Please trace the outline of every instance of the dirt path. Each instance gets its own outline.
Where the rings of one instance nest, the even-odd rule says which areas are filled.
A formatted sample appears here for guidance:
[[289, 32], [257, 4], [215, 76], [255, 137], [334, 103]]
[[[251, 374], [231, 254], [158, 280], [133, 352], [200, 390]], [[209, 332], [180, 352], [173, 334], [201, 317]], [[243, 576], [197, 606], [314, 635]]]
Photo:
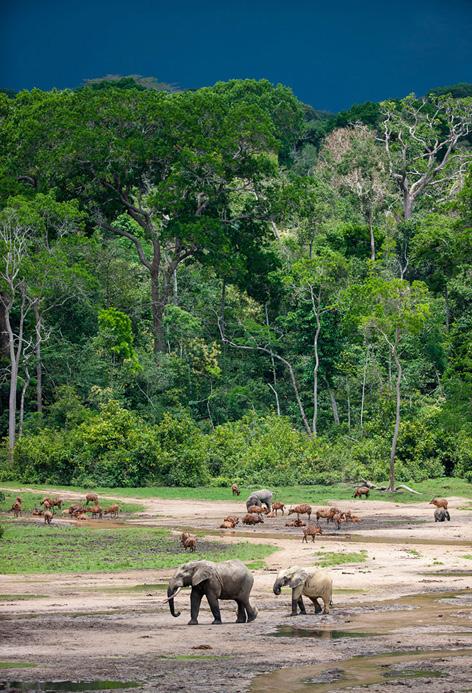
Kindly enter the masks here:
[[[4, 669], [0, 681], [115, 680], [139, 682], [136, 690], [227, 692], [278, 690], [301, 690], [299, 666], [313, 667], [305, 673], [315, 681], [308, 689], [314, 693], [345, 689], [366, 682], [372, 691], [398, 691], [398, 681], [416, 691], [460, 690], [472, 663], [472, 561], [465, 557], [472, 554], [472, 512], [460, 509], [465, 499], [450, 499], [451, 523], [433, 524], [431, 506], [370, 501], [341, 501], [336, 504], [343, 509], [350, 508], [363, 518], [353, 531], [328, 528], [315, 545], [301, 543], [301, 530], [284, 527], [286, 518], [279, 517], [255, 528], [239, 528], [226, 534], [217, 528], [225, 514], [244, 511], [242, 501], [188, 501], [134, 498], [118, 499], [144, 504], [145, 510], [130, 522], [170, 528], [192, 527], [228, 543], [243, 540], [274, 544], [279, 550], [266, 559], [267, 569], [255, 571], [254, 599], [260, 612], [252, 625], [235, 625], [233, 603], [223, 602], [223, 626], [211, 626], [209, 609], [203, 608], [200, 627], [188, 627], [188, 593], [176, 598], [184, 615], [173, 620], [163, 602], [163, 586], [171, 571], [139, 570], [105, 574], [8, 576], [0, 577], [0, 661], [35, 662], [35, 669]], [[315, 552], [367, 552], [365, 562], [331, 567], [335, 588], [331, 615], [288, 618], [290, 594], [274, 597], [272, 587], [276, 570], [294, 564], [313, 565], [317, 559]], [[391, 667], [378, 657], [386, 653], [393, 658]], [[81, 494], [60, 492], [62, 497], [76, 500]], [[444, 652], [440, 663], [429, 651]], [[429, 676], [413, 674], [409, 671], [425, 671]], [[442, 673], [450, 675], [445, 688]]]

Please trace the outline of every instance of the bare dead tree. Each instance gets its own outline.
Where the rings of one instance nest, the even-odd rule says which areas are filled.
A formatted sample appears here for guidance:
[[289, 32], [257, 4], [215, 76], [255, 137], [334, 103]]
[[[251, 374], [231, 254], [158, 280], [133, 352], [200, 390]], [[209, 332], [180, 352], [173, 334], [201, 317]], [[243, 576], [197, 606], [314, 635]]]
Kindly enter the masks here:
[[[16, 437], [17, 395], [19, 370], [25, 343], [25, 321], [34, 301], [28, 294], [26, 283], [22, 275], [22, 265], [26, 255], [31, 230], [27, 227], [21, 225], [15, 213], [11, 211], [5, 211], [0, 223], [0, 242], [3, 252], [3, 260], [0, 266], [0, 281], [3, 286], [0, 295], [3, 310], [6, 334], [8, 343], [10, 366], [10, 375], [8, 415], [8, 455], [12, 463]], [[15, 310], [15, 321], [12, 317]]]
[[357, 201], [357, 206], [363, 220], [368, 226], [370, 238], [371, 260], [376, 261], [375, 227], [396, 201], [393, 194], [386, 156], [376, 140], [376, 134], [365, 125], [357, 123], [350, 127], [336, 129], [326, 137], [321, 149], [317, 169], [339, 193], [350, 193]]
[[460, 146], [462, 140], [472, 131], [472, 98], [456, 99], [446, 96], [429, 96], [420, 100], [411, 95], [399, 102], [386, 101], [381, 104], [383, 119], [379, 139], [383, 145], [387, 156], [390, 173], [402, 196], [404, 219], [409, 219], [418, 200], [423, 195], [429, 193], [446, 198], [455, 193], [472, 158], [472, 152]]

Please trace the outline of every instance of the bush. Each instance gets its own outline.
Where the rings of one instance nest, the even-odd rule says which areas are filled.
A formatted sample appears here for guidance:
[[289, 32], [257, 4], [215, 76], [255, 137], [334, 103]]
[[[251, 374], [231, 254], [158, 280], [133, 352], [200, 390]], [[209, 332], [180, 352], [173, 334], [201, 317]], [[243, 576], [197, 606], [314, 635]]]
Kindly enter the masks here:
[[328, 460], [328, 447], [322, 439], [311, 440], [303, 433], [293, 428], [288, 418], [271, 415], [261, 417], [251, 414], [236, 422], [227, 423], [217, 427], [205, 439], [207, 465], [215, 476], [247, 485], [274, 485], [278, 486], [299, 484], [332, 483], [340, 479], [342, 475], [341, 468], [333, 469], [332, 460]]

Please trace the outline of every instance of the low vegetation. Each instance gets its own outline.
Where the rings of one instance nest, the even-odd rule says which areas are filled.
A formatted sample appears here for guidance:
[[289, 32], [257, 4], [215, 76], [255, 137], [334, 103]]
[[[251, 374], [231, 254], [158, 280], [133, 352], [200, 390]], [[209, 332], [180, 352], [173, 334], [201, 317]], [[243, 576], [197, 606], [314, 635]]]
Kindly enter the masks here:
[[[233, 497], [229, 485], [223, 486], [177, 487], [149, 486], [137, 488], [119, 487], [98, 487], [93, 490], [99, 495], [109, 495], [114, 497], [146, 499], [159, 498], [173, 500], [231, 500], [242, 503], [256, 487], [240, 486], [241, 493], [240, 497]], [[419, 482], [407, 482], [419, 495], [403, 490], [394, 494], [373, 490], [369, 495], [369, 500], [393, 500], [397, 503], [409, 503], [428, 502], [435, 496], [457, 496], [472, 499], [472, 485], [464, 479], [449, 477], [443, 477]], [[353, 498], [354, 484], [339, 483], [330, 485], [318, 485], [271, 486], [277, 500], [281, 500], [287, 504], [305, 502], [315, 505], [323, 505], [335, 500], [349, 500]], [[73, 491], [83, 494], [90, 488], [75, 486], [56, 486], [57, 491]], [[21, 481], [0, 482], [1, 488], [21, 488]], [[30, 484], [29, 487], [44, 492], [51, 490], [51, 485]], [[129, 504], [138, 512], [139, 506]]]
[[331, 567], [339, 565], [347, 564], [364, 563], [367, 559], [367, 550], [362, 550], [359, 552], [316, 552], [316, 562], [319, 567]]
[[196, 552], [190, 555], [181, 548], [179, 542], [167, 530], [143, 527], [103, 529], [90, 529], [67, 525], [55, 525], [47, 526], [31, 523], [11, 522], [6, 525], [0, 558], [0, 574], [18, 574], [115, 571], [121, 570], [174, 568], [187, 560], [205, 559], [218, 561], [237, 558], [247, 563], [263, 559], [275, 551], [275, 547], [244, 542], [230, 545], [199, 541]]

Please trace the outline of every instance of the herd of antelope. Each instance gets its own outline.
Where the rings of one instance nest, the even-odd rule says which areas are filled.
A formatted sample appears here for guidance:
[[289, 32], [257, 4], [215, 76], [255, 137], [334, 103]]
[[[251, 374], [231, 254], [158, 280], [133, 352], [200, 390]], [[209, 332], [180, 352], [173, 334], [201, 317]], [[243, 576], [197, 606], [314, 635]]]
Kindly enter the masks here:
[[[285, 526], [303, 528], [302, 542], [308, 542], [308, 537], [315, 541], [316, 536], [324, 534], [320, 525], [320, 519], [325, 519], [328, 526], [332, 522], [338, 531], [343, 524], [356, 524], [361, 522], [361, 517], [352, 513], [351, 510], [343, 511], [334, 506], [329, 508], [321, 508], [314, 511], [311, 505], [304, 503], [290, 507], [287, 511], [288, 515], [295, 514], [298, 518], [286, 521]], [[279, 510], [285, 516], [286, 504], [276, 501], [269, 507], [250, 505], [241, 520], [243, 525], [255, 525], [264, 522], [264, 518], [277, 518]], [[441, 498], [433, 498], [429, 504], [435, 505], [434, 518], [435, 522], [443, 522], [450, 519], [447, 499]], [[230, 515], [224, 518], [219, 529], [235, 529], [241, 519], [237, 516]], [[356, 488], [353, 495], [354, 498], [368, 498], [371, 489], [364, 485]], [[240, 488], [234, 483], [231, 487], [232, 495], [240, 496]], [[307, 522], [303, 521], [300, 516], [307, 515]], [[311, 523], [312, 514], [316, 519], [316, 524]]]
[[[112, 518], [117, 518], [120, 510], [119, 504], [115, 504], [102, 508], [99, 504], [99, 500], [97, 494], [93, 493], [87, 493], [83, 504], [74, 504], [66, 509], [62, 510], [63, 500], [58, 497], [45, 497], [39, 502], [42, 508], [34, 507], [31, 513], [33, 517], [43, 517], [44, 523], [50, 525], [54, 519], [55, 508], [62, 511], [62, 515], [66, 516], [76, 520], [86, 520], [88, 512], [92, 519], [100, 519], [104, 516], [108, 516]], [[15, 517], [19, 517], [23, 512], [23, 502], [19, 495], [9, 510]]]
[[[287, 509], [287, 515], [296, 514], [298, 518], [286, 521], [285, 526], [292, 527], [299, 527], [303, 528], [303, 533], [302, 542], [307, 542], [310, 535], [314, 543], [316, 535], [323, 534], [319, 521], [323, 517], [328, 525], [331, 521], [339, 530], [343, 523], [357, 523], [361, 522], [361, 518], [350, 511], [342, 511], [335, 507], [327, 508], [322, 508], [315, 511], [309, 504], [300, 504]], [[279, 512], [285, 516], [286, 505], [281, 502], [273, 502], [270, 512], [267, 507], [254, 506], [250, 506], [247, 513], [241, 518], [241, 523], [245, 525], [255, 525], [260, 523], [264, 523], [264, 517], [272, 519], [277, 517]], [[233, 529], [240, 523], [240, 517], [233, 515], [226, 516], [220, 526], [221, 529]], [[308, 523], [304, 522], [299, 516], [307, 515]], [[316, 520], [316, 525], [311, 522], [312, 513]]]

